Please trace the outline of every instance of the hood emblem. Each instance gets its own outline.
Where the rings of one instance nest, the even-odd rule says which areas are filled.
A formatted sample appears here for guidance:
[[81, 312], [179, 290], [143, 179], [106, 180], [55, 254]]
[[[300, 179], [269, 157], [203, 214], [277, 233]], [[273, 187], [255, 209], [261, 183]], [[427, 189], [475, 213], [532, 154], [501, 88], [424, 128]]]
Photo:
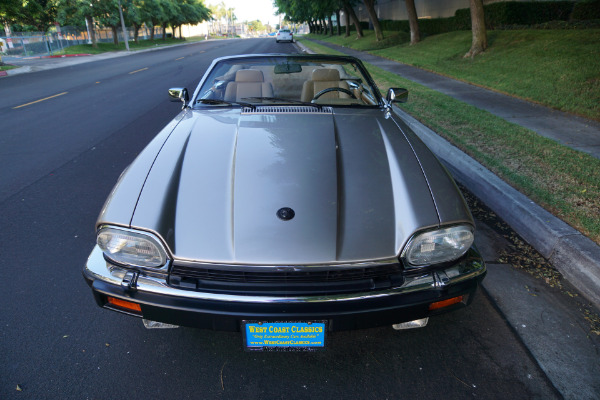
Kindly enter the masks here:
[[290, 208], [286, 207], [279, 209], [276, 214], [278, 218], [284, 221], [288, 221], [294, 218], [295, 214], [294, 210]]

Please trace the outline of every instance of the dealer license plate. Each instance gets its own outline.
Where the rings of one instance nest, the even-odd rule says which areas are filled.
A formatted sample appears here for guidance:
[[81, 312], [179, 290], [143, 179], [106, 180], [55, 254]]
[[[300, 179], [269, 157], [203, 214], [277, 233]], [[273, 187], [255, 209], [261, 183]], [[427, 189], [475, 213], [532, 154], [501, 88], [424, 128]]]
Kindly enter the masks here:
[[242, 330], [244, 338], [244, 348], [248, 351], [308, 351], [323, 350], [325, 347], [326, 321], [277, 322], [242, 321]]

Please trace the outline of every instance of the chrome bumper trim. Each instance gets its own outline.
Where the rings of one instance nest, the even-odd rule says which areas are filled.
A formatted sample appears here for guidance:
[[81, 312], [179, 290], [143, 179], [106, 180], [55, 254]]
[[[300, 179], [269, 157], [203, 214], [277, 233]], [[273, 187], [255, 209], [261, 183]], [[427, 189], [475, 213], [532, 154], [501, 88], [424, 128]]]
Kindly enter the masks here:
[[[418, 291], [437, 289], [444, 286], [448, 286], [475, 278], [485, 273], [487, 267], [482, 263], [472, 263], [471, 265], [459, 264], [438, 272], [431, 272], [418, 276], [406, 278], [402, 286], [381, 291], [323, 296], [278, 297], [229, 295], [182, 290], [168, 286], [165, 279], [140, 274], [137, 280], [136, 291], [181, 298], [230, 302], [257, 303], [294, 303], [319, 302], [324, 303], [328, 302], [351, 301], [401, 295]], [[84, 269], [84, 274], [88, 279], [97, 280], [120, 287], [126, 275], [129, 270], [112, 265], [105, 260], [101, 250], [96, 246], [90, 255]], [[442, 274], [447, 275], [441, 279]]]

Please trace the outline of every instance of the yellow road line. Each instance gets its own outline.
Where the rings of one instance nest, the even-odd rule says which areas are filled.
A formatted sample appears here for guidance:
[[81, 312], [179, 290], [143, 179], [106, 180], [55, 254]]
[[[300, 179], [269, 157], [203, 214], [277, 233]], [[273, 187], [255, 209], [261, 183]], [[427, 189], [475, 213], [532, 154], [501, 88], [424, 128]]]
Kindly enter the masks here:
[[179, 60], [183, 59], [186, 57], [182, 57], [175, 59], [176, 61]]
[[12, 108], [15, 109], [16, 109], [24, 107], [41, 102], [47, 100], [60, 96], [67, 94], [69, 92], [65, 92], [51, 96], [38, 100], [28, 103], [18, 106]]
[[148, 70], [148, 67], [144, 68], [134, 71], [128, 73], [130, 74], [134, 74], [145, 70]]

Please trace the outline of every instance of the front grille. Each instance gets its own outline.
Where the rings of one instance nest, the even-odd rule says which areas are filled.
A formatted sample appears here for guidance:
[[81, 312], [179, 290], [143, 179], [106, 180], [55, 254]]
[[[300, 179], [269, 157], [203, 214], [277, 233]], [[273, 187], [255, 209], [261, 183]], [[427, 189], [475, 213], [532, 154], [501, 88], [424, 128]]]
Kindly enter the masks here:
[[263, 271], [246, 271], [239, 269], [226, 269], [200, 268], [193, 266], [173, 265], [170, 276], [170, 285], [183, 289], [243, 295], [250, 292], [254, 295], [298, 295], [346, 293], [379, 290], [400, 285], [403, 281], [401, 265], [397, 264], [380, 265], [354, 268], [324, 269], [304, 269], [300, 271], [287, 270], [276, 270], [276, 267], [267, 268]]

